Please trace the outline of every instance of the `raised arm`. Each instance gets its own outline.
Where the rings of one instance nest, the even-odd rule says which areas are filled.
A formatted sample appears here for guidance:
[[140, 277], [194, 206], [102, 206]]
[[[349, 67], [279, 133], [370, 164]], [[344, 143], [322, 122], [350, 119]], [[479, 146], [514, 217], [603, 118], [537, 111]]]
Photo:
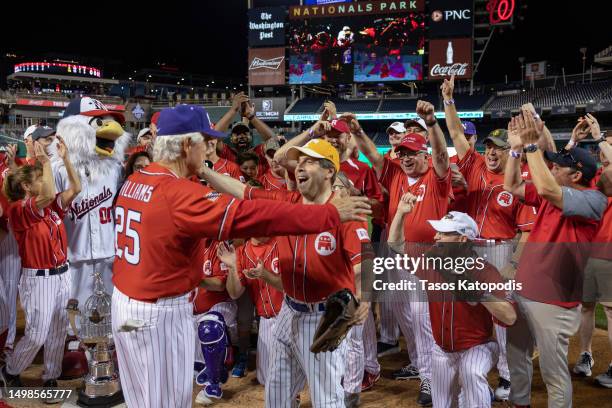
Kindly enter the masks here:
[[314, 138], [322, 137], [327, 132], [332, 129], [329, 121], [319, 120], [312, 126], [298, 135], [294, 137], [286, 143], [279, 149], [275, 152], [274, 158], [280, 165], [286, 168], [288, 172], [293, 173], [298, 162], [287, 160], [286, 154], [291, 147], [297, 147], [302, 146], [310, 140]]
[[58, 134], [57, 138], [58, 142], [58, 154], [62, 159], [66, 170], [69, 183], [69, 188], [61, 193], [60, 194], [62, 208], [68, 208], [74, 199], [81, 191], [81, 181], [79, 175], [74, 169], [69, 157], [68, 150], [62, 138]]
[[244, 197], [245, 185], [232, 177], [221, 174], [203, 165], [200, 170], [198, 176], [202, 179], [206, 180], [211, 187], [218, 192], [231, 195], [242, 200]]
[[441, 86], [445, 112], [445, 120], [455, 149], [460, 160], [466, 155], [470, 148], [470, 145], [465, 136], [463, 127], [457, 112], [455, 103], [453, 98], [454, 84], [454, 75], [452, 75], [450, 80], [444, 79], [442, 86]]
[[45, 208], [52, 203], [56, 195], [55, 184], [50, 161], [42, 146], [39, 142], [34, 142], [34, 148], [37, 161], [42, 164], [42, 185], [40, 193], [35, 197], [36, 206], [40, 209]]
[[405, 193], [401, 198], [395, 215], [389, 229], [388, 241], [389, 245], [395, 252], [402, 253], [404, 252], [404, 244], [405, 240], [404, 229], [404, 219], [406, 215], [412, 211], [417, 197], [410, 193]]
[[442, 131], [435, 117], [434, 107], [431, 103], [419, 100], [417, 103], [416, 112], [426, 123], [428, 132], [429, 140], [432, 147], [432, 161], [437, 177], [442, 178], [448, 174], [449, 166], [449, 158], [445, 139]]
[[363, 130], [357, 119], [356, 115], [352, 113], [344, 113], [341, 117], [346, 119], [350, 126], [352, 135], [355, 139], [358, 148], [372, 164], [377, 176], [380, 177], [384, 164], [384, 157], [378, 151], [374, 143]]
[[274, 137], [276, 137], [272, 129], [264, 122], [261, 119], [257, 118], [254, 106], [251, 101], [247, 101], [245, 105], [245, 109], [242, 116], [246, 117], [253, 126], [259, 133], [261, 137], [264, 142]]
[[222, 242], [217, 249], [217, 256], [228, 268], [228, 275], [226, 283], [226, 290], [232, 299], [238, 299], [243, 294], [245, 290], [244, 286], [240, 283], [239, 273], [237, 269], [237, 265], [235, 248], [231, 245], [228, 249]]
[[[524, 199], [525, 193], [525, 187], [524, 182], [521, 176], [521, 162], [520, 157], [523, 147], [522, 141], [518, 132], [517, 118], [515, 117], [511, 119], [508, 125], [508, 141], [511, 147], [511, 151], [507, 161], [504, 176], [504, 189], [520, 199]], [[514, 156], [518, 154], [518, 158]]]
[[522, 104], [522, 108], [529, 110], [533, 116], [535, 120], [537, 125], [543, 127], [543, 130], [539, 140], [538, 141], [538, 147], [545, 151], [551, 151], [555, 152], [557, 151], [555, 143], [551, 133], [544, 123], [535, 109], [532, 103], [528, 103], [523, 105]]
[[598, 146], [604, 157], [608, 162], [612, 163], [612, 138], [609, 142], [602, 136], [599, 124], [596, 118], [591, 114], [586, 114], [585, 120], [588, 122], [592, 137], [597, 143], [598, 141]]
[[248, 100], [248, 96], [243, 93], [245, 92], [238, 92], [232, 99], [232, 103], [231, 107], [215, 125], [215, 129], [221, 132], [225, 132], [229, 129], [229, 125], [233, 122], [235, 115], [240, 111], [242, 103], [246, 103]]
[[[546, 163], [542, 151], [538, 149], [534, 152], [526, 153], [532, 180], [540, 196], [558, 208], [563, 209], [563, 198], [562, 189], [557, 183]], [[522, 112], [517, 116], [517, 121], [519, 129], [519, 134], [522, 141], [523, 145], [537, 144], [543, 129], [537, 125], [533, 116], [528, 110], [522, 108]]]

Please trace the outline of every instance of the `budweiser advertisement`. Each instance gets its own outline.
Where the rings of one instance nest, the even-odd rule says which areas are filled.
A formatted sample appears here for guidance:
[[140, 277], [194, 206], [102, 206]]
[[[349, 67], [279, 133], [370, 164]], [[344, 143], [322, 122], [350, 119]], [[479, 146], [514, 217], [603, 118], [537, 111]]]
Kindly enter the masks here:
[[429, 40], [429, 78], [434, 79], [454, 75], [459, 79], [471, 78], [472, 74], [472, 38], [453, 38], [450, 39]]
[[248, 58], [248, 72], [249, 84], [252, 86], [277, 85], [285, 85], [285, 48], [278, 47], [276, 48], [265, 48], [249, 49]]

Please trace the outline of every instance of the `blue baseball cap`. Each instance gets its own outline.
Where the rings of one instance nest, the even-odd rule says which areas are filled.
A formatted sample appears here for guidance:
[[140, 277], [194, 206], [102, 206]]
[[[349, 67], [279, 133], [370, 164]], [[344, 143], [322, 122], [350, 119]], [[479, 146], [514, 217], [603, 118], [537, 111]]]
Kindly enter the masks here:
[[157, 137], [172, 135], [180, 135], [197, 132], [213, 137], [220, 138], [224, 138], [225, 134], [215, 130], [211, 127], [211, 122], [208, 113], [203, 107], [193, 105], [181, 104], [173, 108], [167, 108], [162, 110], [157, 121]]
[[464, 134], [467, 135], [476, 135], [477, 133], [476, 128], [473, 122], [469, 121], [462, 121], [462, 125], [464, 130]]
[[597, 163], [590, 153], [585, 149], [578, 147], [574, 147], [568, 150], [564, 149], [557, 153], [550, 151], [545, 151], [544, 155], [546, 159], [562, 167], [570, 167], [582, 172], [583, 178], [588, 181], [592, 180], [595, 176], [597, 171]]

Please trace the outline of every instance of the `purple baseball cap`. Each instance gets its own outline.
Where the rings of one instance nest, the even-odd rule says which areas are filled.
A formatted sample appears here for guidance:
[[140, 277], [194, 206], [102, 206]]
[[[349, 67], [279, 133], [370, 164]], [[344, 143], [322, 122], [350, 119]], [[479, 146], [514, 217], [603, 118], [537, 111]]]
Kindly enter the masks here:
[[224, 133], [217, 131], [212, 128], [210, 119], [208, 113], [203, 107], [193, 105], [181, 104], [173, 108], [167, 108], [162, 110], [157, 121], [157, 136], [181, 135], [189, 133], [201, 133], [212, 137], [221, 138], [225, 137]]
[[469, 121], [462, 121], [462, 125], [464, 130], [464, 134], [467, 135], [477, 135], [476, 127], [475, 126], [473, 122]]

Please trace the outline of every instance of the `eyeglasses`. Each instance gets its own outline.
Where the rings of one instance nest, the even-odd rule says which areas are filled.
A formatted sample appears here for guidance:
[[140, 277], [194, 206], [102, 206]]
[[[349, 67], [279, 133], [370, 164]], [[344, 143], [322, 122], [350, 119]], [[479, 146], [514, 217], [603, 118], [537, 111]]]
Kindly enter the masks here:
[[410, 157], [415, 157], [424, 152], [418, 152], [406, 150], [401, 150], [397, 153], [397, 157], [399, 158]]

